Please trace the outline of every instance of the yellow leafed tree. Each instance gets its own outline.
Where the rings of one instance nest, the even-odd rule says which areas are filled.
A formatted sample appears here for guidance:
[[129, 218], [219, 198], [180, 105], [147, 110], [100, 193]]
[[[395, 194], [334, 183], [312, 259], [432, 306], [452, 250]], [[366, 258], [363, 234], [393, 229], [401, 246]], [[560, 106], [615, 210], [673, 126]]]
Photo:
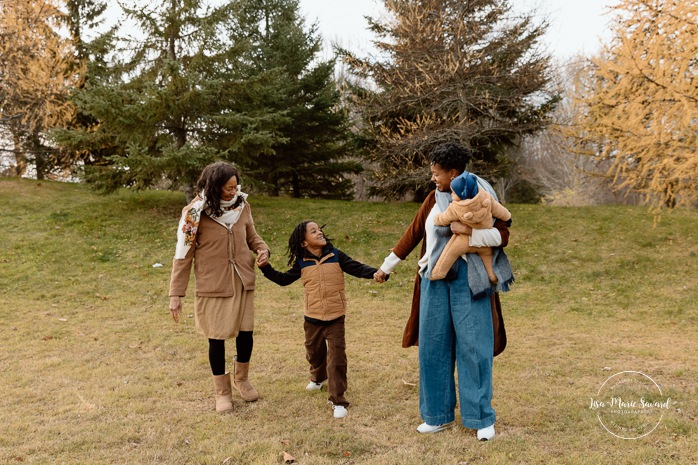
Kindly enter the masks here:
[[649, 204], [670, 207], [693, 204], [698, 198], [698, 3], [679, 0], [622, 0], [616, 7], [615, 36], [605, 53], [591, 61], [591, 72], [578, 96], [582, 111], [576, 130], [589, 154], [613, 161], [609, 173], [620, 187], [629, 187], [644, 194]]
[[69, 99], [70, 92], [77, 79], [79, 70], [75, 61], [74, 50], [70, 40], [60, 34], [66, 17], [55, 0], [32, 1], [28, 0], [3, 0], [0, 4], [0, 126], [10, 133], [13, 140], [15, 160], [14, 172], [20, 177], [26, 170], [28, 162], [34, 164], [37, 178], [42, 178], [51, 171], [53, 148], [47, 145], [46, 133], [51, 129], [66, 124], [74, 115], [74, 107]]

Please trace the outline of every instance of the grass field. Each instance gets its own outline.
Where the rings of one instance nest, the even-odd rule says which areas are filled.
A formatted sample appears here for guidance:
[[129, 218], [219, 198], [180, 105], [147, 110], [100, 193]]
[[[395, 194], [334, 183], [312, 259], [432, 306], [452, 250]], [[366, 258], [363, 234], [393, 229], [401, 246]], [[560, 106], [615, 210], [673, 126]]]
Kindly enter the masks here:
[[[556, 208], [541, 206], [507, 205], [515, 218], [508, 253], [518, 279], [512, 291], [502, 296], [509, 343], [506, 351], [495, 359], [493, 404], [497, 412], [497, 438], [489, 443], [477, 443], [473, 431], [459, 427], [434, 435], [418, 435], [418, 351], [399, 347], [411, 297], [417, 252], [383, 285], [348, 277], [347, 349], [349, 361], [349, 416], [343, 420], [333, 420], [324, 393], [306, 393], [307, 368], [304, 356], [300, 283], [281, 289], [259, 275], [256, 297], [256, 331], [250, 375], [262, 398], [248, 405], [235, 396], [235, 412], [221, 416], [214, 411], [206, 340], [194, 330], [192, 294], [186, 298], [183, 320], [178, 326], [169, 317], [167, 293], [176, 225], [184, 200], [178, 193], [122, 191], [105, 198], [80, 185], [0, 179], [0, 202], [6, 211], [0, 263], [0, 464], [282, 464], [284, 451], [299, 464], [390, 465], [433, 464], [698, 464], [698, 212], [682, 210], [665, 215], [656, 227], [646, 209], [635, 207]], [[419, 205], [408, 203], [361, 203], [250, 197], [258, 232], [272, 247], [274, 266], [285, 268], [285, 241], [296, 222], [308, 217], [324, 224], [337, 246], [356, 259], [377, 267], [408, 225]], [[656, 430], [639, 440], [622, 440], [605, 431], [589, 403], [608, 377], [620, 371], [643, 371], [658, 383], [671, 402]]]

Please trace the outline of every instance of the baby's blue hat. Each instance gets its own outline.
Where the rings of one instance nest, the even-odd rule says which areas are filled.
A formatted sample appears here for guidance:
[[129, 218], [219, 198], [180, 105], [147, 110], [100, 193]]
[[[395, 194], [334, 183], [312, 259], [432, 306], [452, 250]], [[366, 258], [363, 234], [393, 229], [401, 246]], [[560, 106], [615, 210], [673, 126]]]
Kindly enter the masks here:
[[461, 200], [474, 198], [478, 192], [477, 180], [476, 176], [466, 171], [465, 171], [451, 182], [451, 189]]

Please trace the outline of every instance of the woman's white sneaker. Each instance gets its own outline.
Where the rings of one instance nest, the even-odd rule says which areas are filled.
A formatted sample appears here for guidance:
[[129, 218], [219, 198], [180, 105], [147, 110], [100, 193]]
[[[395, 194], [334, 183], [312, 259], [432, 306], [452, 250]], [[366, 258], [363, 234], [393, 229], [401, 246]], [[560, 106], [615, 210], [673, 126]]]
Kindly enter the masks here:
[[494, 425], [490, 426], [482, 429], [478, 429], [477, 432], [477, 439], [481, 441], [488, 441], [495, 437], [495, 430]]
[[416, 427], [419, 433], [429, 434], [438, 432], [454, 426], [454, 422], [438, 425], [430, 425], [425, 422]]
[[313, 381], [310, 381], [306, 387], [307, 392], [308, 391], [312, 391], [321, 390], [327, 381], [328, 380], [324, 380], [323, 382], [317, 383]]

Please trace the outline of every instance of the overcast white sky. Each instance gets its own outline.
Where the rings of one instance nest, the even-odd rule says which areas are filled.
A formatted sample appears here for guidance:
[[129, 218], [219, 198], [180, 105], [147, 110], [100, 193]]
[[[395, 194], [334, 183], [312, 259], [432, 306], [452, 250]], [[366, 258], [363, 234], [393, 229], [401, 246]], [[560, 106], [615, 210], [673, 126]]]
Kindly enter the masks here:
[[[534, 8], [548, 19], [550, 26], [544, 41], [555, 58], [563, 60], [571, 57], [578, 53], [593, 53], [600, 48], [600, 37], [604, 36], [608, 39], [608, 26], [611, 16], [604, 13], [609, 5], [616, 4], [617, 0], [511, 0], [515, 11], [529, 11]], [[384, 3], [380, 0], [300, 0], [301, 9], [309, 24], [317, 20], [322, 35], [328, 47], [330, 42], [336, 42], [344, 47], [357, 52], [370, 52], [370, 41], [374, 38], [367, 28], [367, 23], [363, 16], [379, 17]]]

